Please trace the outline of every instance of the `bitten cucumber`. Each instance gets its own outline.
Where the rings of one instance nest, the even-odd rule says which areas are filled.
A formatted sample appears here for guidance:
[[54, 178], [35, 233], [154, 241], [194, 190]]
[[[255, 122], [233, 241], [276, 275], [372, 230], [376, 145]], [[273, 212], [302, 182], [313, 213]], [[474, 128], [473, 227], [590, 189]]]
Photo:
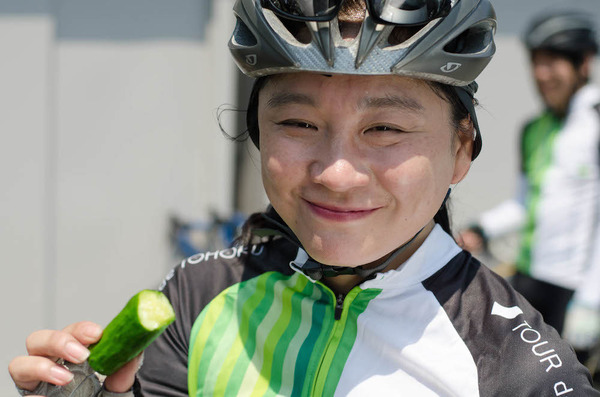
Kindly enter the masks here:
[[88, 361], [92, 369], [104, 375], [110, 375], [138, 355], [175, 320], [175, 313], [167, 297], [161, 292], [153, 290], [142, 290], [132, 297], [121, 311], [106, 327], [100, 340], [96, 344], [89, 346], [90, 354]]

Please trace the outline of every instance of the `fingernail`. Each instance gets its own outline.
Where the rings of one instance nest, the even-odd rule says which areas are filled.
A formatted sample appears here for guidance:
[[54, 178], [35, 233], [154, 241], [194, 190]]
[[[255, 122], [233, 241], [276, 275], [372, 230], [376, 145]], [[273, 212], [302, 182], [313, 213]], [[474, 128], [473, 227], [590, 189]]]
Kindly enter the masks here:
[[101, 336], [102, 332], [102, 328], [94, 326], [89, 326], [91, 327], [87, 327], [84, 332], [86, 336], [93, 339], [97, 339]]
[[68, 342], [65, 347], [66, 351], [72, 358], [68, 360], [75, 363], [79, 363], [84, 361], [89, 357], [89, 352], [86, 348], [79, 344], [75, 342]]
[[50, 369], [51, 378], [55, 381], [51, 383], [64, 384], [71, 382], [74, 376], [71, 372], [64, 368], [56, 366], [55, 366]]

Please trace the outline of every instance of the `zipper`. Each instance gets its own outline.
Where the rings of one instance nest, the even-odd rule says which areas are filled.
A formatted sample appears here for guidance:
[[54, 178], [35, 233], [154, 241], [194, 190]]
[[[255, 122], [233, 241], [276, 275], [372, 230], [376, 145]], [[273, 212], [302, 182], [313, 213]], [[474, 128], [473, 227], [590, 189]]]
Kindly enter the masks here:
[[[347, 295], [340, 293], [336, 295], [332, 290], [323, 284], [321, 285], [330, 295], [333, 299], [334, 303], [334, 321], [329, 333], [329, 337], [323, 351], [323, 353], [313, 379], [313, 383], [311, 389], [311, 396], [318, 395], [317, 390], [319, 388], [321, 392], [324, 385], [325, 379], [320, 378], [327, 375], [327, 370], [323, 369], [323, 365], [332, 353], [334, 355], [344, 330], [344, 323], [340, 321], [344, 312], [344, 309], [348, 310], [348, 306], [345, 309], [344, 305], [349, 306], [352, 302], [345, 302]], [[348, 295], [352, 295], [352, 300], [357, 296], [360, 289], [356, 291], [351, 291]], [[321, 374], [324, 370], [325, 374]]]
[[345, 296], [345, 295], [341, 293], [337, 295], [336, 300], [336, 304], [334, 310], [334, 318], [336, 321], [340, 320], [342, 315]]
[[[344, 350], [339, 351], [342, 336], [348, 331], [347, 325], [350, 307], [353, 307], [359, 311], [353, 314], [358, 316], [365, 310], [368, 303], [380, 293], [382, 289], [371, 289], [362, 290], [358, 285], [351, 289], [346, 295], [342, 294], [335, 294], [330, 288], [319, 282], [317, 282], [330, 297], [330, 302], [331, 306], [334, 310], [334, 320], [329, 315], [323, 322], [323, 332], [328, 334], [327, 340], [323, 346], [321, 356], [318, 363], [315, 368], [312, 383], [308, 388], [303, 390], [303, 396], [320, 396], [326, 394], [331, 394], [333, 390], [326, 390], [326, 387], [337, 387], [337, 383], [341, 375], [340, 362], [333, 366], [334, 370], [330, 373], [337, 353], [342, 353], [338, 358], [346, 360], [352, 348], [345, 345]], [[353, 332], [357, 332], [355, 325], [351, 324]], [[328, 376], [332, 377], [329, 386], [327, 381]], [[357, 303], [357, 296], [363, 296]], [[353, 337], [350, 333], [347, 337]]]

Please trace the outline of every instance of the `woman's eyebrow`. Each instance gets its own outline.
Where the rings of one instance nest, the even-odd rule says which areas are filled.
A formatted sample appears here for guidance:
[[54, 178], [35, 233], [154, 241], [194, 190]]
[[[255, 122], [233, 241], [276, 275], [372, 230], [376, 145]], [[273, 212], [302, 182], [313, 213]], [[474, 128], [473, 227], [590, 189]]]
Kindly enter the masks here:
[[425, 110], [424, 106], [417, 100], [413, 98], [405, 96], [398, 95], [394, 95], [390, 94], [383, 97], [366, 97], [361, 99], [359, 103], [359, 109], [369, 108], [392, 107], [397, 108], [401, 108], [407, 110], [416, 111], [421, 112]]
[[267, 106], [271, 108], [275, 108], [283, 106], [290, 104], [301, 104], [313, 106], [317, 106], [313, 98], [305, 94], [290, 92], [280, 92], [272, 95], [267, 102]]

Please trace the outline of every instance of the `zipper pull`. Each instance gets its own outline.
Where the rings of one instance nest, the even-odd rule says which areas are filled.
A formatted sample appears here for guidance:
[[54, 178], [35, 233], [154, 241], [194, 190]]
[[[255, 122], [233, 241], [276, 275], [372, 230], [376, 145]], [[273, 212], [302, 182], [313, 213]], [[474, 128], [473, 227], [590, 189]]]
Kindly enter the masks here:
[[336, 304], [335, 308], [334, 315], [335, 320], [340, 320], [342, 315], [344, 299], [346, 297], [342, 294], [338, 294], [336, 300]]

